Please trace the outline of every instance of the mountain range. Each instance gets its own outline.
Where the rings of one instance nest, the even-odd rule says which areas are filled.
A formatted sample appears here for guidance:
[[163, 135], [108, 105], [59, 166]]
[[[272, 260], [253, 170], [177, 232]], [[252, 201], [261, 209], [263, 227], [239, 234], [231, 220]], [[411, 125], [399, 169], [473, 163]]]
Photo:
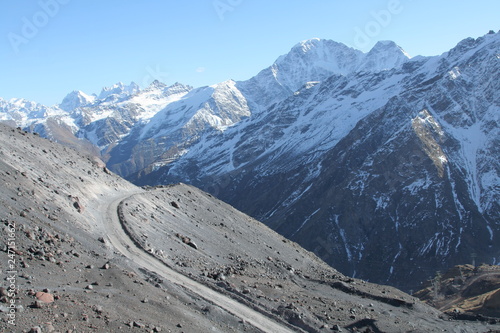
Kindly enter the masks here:
[[0, 121], [37, 133], [47, 138], [98, 154], [111, 170], [139, 185], [161, 185], [180, 181], [197, 186], [263, 222], [287, 238], [297, 242], [343, 273], [375, 282], [390, 284], [408, 291], [420, 287], [420, 282], [446, 268], [476, 260], [491, 264], [500, 264], [499, 116], [500, 33], [491, 32], [476, 39], [468, 38], [441, 56], [411, 58], [394, 42], [379, 42], [367, 54], [331, 40], [312, 39], [300, 43], [248, 81], [228, 81], [206, 87], [195, 88], [177, 83], [171, 86], [155, 81], [145, 89], [119, 83], [91, 96], [77, 90], [71, 93], [58, 105], [49, 107], [21, 99], [0, 100]]

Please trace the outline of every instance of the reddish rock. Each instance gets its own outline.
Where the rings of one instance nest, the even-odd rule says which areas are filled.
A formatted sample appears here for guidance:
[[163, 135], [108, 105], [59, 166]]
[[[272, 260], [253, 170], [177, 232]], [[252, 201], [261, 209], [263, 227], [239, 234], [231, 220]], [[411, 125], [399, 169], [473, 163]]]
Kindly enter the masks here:
[[36, 299], [45, 303], [50, 303], [54, 302], [54, 297], [52, 294], [44, 292], [37, 292], [35, 295]]

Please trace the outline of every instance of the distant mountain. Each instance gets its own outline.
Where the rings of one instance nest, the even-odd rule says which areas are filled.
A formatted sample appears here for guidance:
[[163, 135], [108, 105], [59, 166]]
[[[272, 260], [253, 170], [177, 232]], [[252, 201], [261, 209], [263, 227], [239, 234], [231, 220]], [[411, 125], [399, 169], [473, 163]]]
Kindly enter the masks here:
[[169, 104], [180, 99], [193, 88], [177, 83], [169, 87], [155, 80], [150, 86], [141, 91], [135, 82], [127, 86], [121, 83], [103, 89], [99, 95], [89, 95], [80, 91], [73, 91], [64, 98], [61, 104], [49, 107], [22, 99], [13, 99], [9, 101], [0, 99], [0, 121], [24, 128], [39, 133], [43, 136], [62, 143], [72, 142], [73, 146], [89, 147], [91, 144], [99, 155], [107, 156], [107, 151], [120, 141], [122, 137], [128, 135], [132, 127], [139, 123], [146, 122], [159, 111]]
[[136, 124], [128, 136], [124, 137], [110, 153], [108, 164], [109, 168], [125, 176], [132, 174], [145, 168], [157, 168], [176, 160], [188, 151], [192, 145], [200, 141], [201, 136], [212, 131], [221, 132], [252, 114], [245, 98], [237, 88], [235, 81], [228, 81], [213, 86], [198, 88], [190, 91], [181, 98], [169, 104], [147, 121]]
[[[229, 81], [196, 89], [178, 84], [168, 87], [156, 81], [145, 90], [120, 84], [104, 89], [98, 97], [72, 92], [60, 106], [49, 108], [26, 101], [0, 101], [0, 120], [42, 132], [49, 120], [64, 127], [82, 142], [89, 142], [97, 147], [110, 169], [138, 184], [152, 185], [183, 181], [200, 187], [263, 221], [282, 234], [320, 255], [325, 261], [345, 273], [376, 282], [393, 284], [407, 290], [418, 288], [418, 284], [436, 271], [457, 264], [469, 263], [472, 251], [485, 263], [500, 264], [500, 243], [496, 241], [500, 232], [499, 129], [499, 67], [500, 33], [491, 33], [477, 39], [468, 38], [442, 56], [410, 58], [394, 41], [378, 42], [369, 53], [364, 53], [333, 41], [314, 39], [299, 43], [272, 65], [249, 80], [240, 82]], [[53, 131], [45, 131], [44, 136], [58, 139]]]
[[59, 108], [65, 111], [69, 112], [80, 107], [88, 105], [94, 103], [97, 98], [95, 95], [90, 96], [86, 94], [81, 91], [73, 91], [64, 98], [62, 102], [59, 106]]

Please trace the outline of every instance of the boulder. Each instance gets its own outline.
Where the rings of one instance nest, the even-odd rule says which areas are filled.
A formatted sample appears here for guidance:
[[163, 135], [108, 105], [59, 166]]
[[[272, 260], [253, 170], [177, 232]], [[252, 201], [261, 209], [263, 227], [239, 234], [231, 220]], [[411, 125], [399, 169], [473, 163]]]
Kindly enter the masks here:
[[37, 292], [35, 295], [36, 299], [44, 303], [50, 303], [54, 302], [54, 297], [52, 294], [45, 292]]

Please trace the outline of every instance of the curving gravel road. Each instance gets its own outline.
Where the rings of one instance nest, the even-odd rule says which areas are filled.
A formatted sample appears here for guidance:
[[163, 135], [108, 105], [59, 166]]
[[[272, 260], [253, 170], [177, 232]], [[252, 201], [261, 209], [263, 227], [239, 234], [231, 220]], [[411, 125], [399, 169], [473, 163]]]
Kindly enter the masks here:
[[158, 274], [164, 278], [193, 292], [257, 328], [265, 332], [279, 333], [284, 332], [294, 332], [286, 327], [281, 325], [262, 314], [242, 304], [231, 298], [221, 294], [167, 267], [160, 261], [154, 258], [136, 246], [124, 231], [118, 217], [117, 210], [121, 201], [138, 193], [129, 193], [106, 199], [101, 205], [103, 220], [102, 222], [110, 242], [118, 251], [138, 265]]

